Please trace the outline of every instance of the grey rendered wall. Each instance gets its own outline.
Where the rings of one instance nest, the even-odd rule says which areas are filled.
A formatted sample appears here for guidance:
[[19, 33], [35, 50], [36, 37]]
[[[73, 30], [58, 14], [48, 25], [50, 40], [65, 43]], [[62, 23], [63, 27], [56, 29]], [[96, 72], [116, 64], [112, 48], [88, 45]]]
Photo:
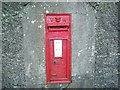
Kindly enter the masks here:
[[[101, 58], [102, 57], [106, 57], [105, 56], [106, 53], [110, 53], [110, 52], [105, 50], [111, 50], [110, 49], [112, 47], [104, 46], [104, 43], [106, 44], [107, 42], [102, 42], [102, 46], [100, 46], [100, 42], [99, 37], [102, 38], [102, 37], [106, 37], [111, 40], [112, 37], [117, 35], [117, 32], [115, 31], [112, 36], [108, 34], [108, 38], [101, 27], [99, 27], [99, 23], [102, 24], [102, 22], [98, 20], [100, 20], [101, 19], [96, 19], [96, 13], [97, 11], [92, 9], [87, 3], [33, 3], [24, 9], [25, 15], [23, 20], [24, 40], [24, 44], [25, 62], [25, 66], [26, 70], [25, 71], [27, 80], [27, 87], [41, 87], [40, 83], [41, 84], [44, 85], [49, 88], [52, 87], [65, 87], [65, 85], [60, 84], [60, 86], [58, 85], [45, 85], [46, 78], [45, 77], [45, 54], [44, 49], [45, 51], [44, 38], [44, 14], [47, 13], [71, 13], [72, 15], [72, 83], [68, 86], [75, 88], [79, 87], [83, 88], [104, 87], [112, 87], [108, 85], [105, 85], [109, 82], [111, 84], [109, 81], [111, 77], [111, 76], [115, 77], [113, 79], [116, 87], [117, 81], [117, 75], [113, 75], [112, 73], [117, 73], [117, 68], [115, 65], [114, 70], [112, 66], [110, 71], [106, 65], [105, 69], [102, 67], [98, 67], [97, 63], [95, 66], [95, 64], [97, 61], [100, 65], [107, 62], [111, 63], [113, 62], [118, 63], [115, 61], [117, 57], [114, 57], [110, 58], [109, 56], [106, 58], [101, 60]], [[117, 54], [117, 46], [112, 46], [114, 47], [111, 51], [115, 54], [116, 52]], [[107, 73], [108, 69], [109, 71], [109, 72], [108, 76], [103, 76], [103, 73]], [[100, 78], [102, 77], [107, 79], [109, 75], [111, 75], [110, 76], [109, 80], [104, 79]], [[102, 54], [100, 58], [99, 56], [99, 50]], [[104, 35], [99, 35], [100, 31]], [[118, 45], [116, 41], [114, 45]], [[103, 48], [104, 50], [100, 50], [98, 49]], [[110, 44], [114, 42], [115, 41], [111, 41]], [[106, 82], [103, 83], [103, 80], [105, 80]], [[111, 69], [113, 72], [110, 73]], [[102, 73], [97, 73], [101, 71]], [[105, 40], [104, 38], [102, 39]]]
[[[94, 69], [94, 64], [95, 56], [94, 58], [95, 42], [95, 30], [94, 26], [96, 22], [95, 19], [94, 12], [91, 8], [90, 9], [86, 3], [33, 3], [24, 9], [25, 15], [23, 19], [24, 41], [24, 45], [25, 65], [25, 73], [27, 81], [27, 87], [40, 87], [39, 83], [40, 84], [45, 84], [46, 79], [45, 68], [45, 54], [44, 49], [45, 51], [44, 38], [44, 13], [48, 12], [51, 13], [71, 13], [72, 15], [72, 85], [71, 83], [70, 87], [79, 87], [83, 88], [88, 87], [93, 87], [94, 73], [93, 75]], [[52, 85], [48, 85], [48, 87], [53, 87], [56, 85], [50, 86]]]

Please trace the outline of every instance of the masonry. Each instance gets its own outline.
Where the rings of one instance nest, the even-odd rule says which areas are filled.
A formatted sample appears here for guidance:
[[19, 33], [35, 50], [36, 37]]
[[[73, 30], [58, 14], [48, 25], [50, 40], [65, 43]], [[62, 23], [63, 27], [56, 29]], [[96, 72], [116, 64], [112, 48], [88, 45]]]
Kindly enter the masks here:
[[[118, 46], [119, 37], [118, 28], [118, 8], [117, 3], [91, 3], [85, 2], [87, 3], [79, 2], [41, 2], [19, 3], [15, 2], [7, 3], [3, 2], [2, 5], [2, 87], [5, 88], [10, 88], [8, 87], [17, 88], [71, 88], [118, 88], [119, 84], [118, 83], [118, 61], [120, 53], [118, 51], [119, 47]], [[44, 13], [70, 13], [72, 16], [72, 83], [68, 84], [46, 84], [45, 53], [44, 25]]]

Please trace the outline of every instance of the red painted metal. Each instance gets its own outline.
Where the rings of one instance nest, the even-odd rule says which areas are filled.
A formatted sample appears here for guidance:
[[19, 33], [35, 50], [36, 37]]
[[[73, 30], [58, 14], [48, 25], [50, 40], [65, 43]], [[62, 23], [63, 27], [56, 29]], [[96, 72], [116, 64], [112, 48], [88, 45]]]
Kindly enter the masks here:
[[[45, 14], [45, 38], [46, 54], [46, 83], [70, 83], [71, 81], [71, 15], [69, 14]], [[58, 49], [58, 51], [54, 51], [56, 50]]]

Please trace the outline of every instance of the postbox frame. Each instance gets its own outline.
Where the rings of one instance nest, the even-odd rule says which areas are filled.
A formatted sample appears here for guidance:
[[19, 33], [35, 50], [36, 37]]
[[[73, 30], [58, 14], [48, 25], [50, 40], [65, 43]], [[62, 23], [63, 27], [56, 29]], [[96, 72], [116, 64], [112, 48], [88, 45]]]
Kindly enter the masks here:
[[[72, 50], [71, 45], [71, 14], [67, 14], [65, 13], [59, 14], [54, 13], [50, 14], [44, 14], [45, 22], [44, 20], [45, 26], [44, 34], [45, 44], [45, 52], [46, 66], [46, 82], [47, 84], [52, 83], [71, 83], [72, 82], [71, 79], [71, 48]], [[67, 63], [68, 64], [67, 67], [68, 72], [67, 70], [67, 75], [68, 79], [66, 80], [58, 80], [50, 81], [50, 69], [49, 68], [50, 64], [49, 60], [49, 56], [48, 52], [49, 54], [48, 47], [48, 43], [49, 45], [48, 41], [47, 32], [48, 34], [47, 30], [48, 26], [47, 25], [47, 21], [46, 20], [47, 16], [50, 16], [48, 15], [52, 15], [55, 16], [53, 15], [59, 16], [63, 15], [62, 16], [68, 15], [69, 17], [70, 22], [69, 23], [69, 48], [68, 46], [69, 50], [69, 56], [67, 56], [68, 58]]]

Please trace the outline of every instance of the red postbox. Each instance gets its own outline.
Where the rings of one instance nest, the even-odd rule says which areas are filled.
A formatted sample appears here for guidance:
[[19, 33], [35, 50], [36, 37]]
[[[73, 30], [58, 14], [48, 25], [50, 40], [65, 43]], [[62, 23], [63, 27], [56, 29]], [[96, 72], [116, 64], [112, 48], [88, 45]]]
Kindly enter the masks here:
[[71, 15], [69, 14], [45, 14], [45, 38], [46, 54], [46, 82], [49, 83], [70, 83], [71, 81]]

